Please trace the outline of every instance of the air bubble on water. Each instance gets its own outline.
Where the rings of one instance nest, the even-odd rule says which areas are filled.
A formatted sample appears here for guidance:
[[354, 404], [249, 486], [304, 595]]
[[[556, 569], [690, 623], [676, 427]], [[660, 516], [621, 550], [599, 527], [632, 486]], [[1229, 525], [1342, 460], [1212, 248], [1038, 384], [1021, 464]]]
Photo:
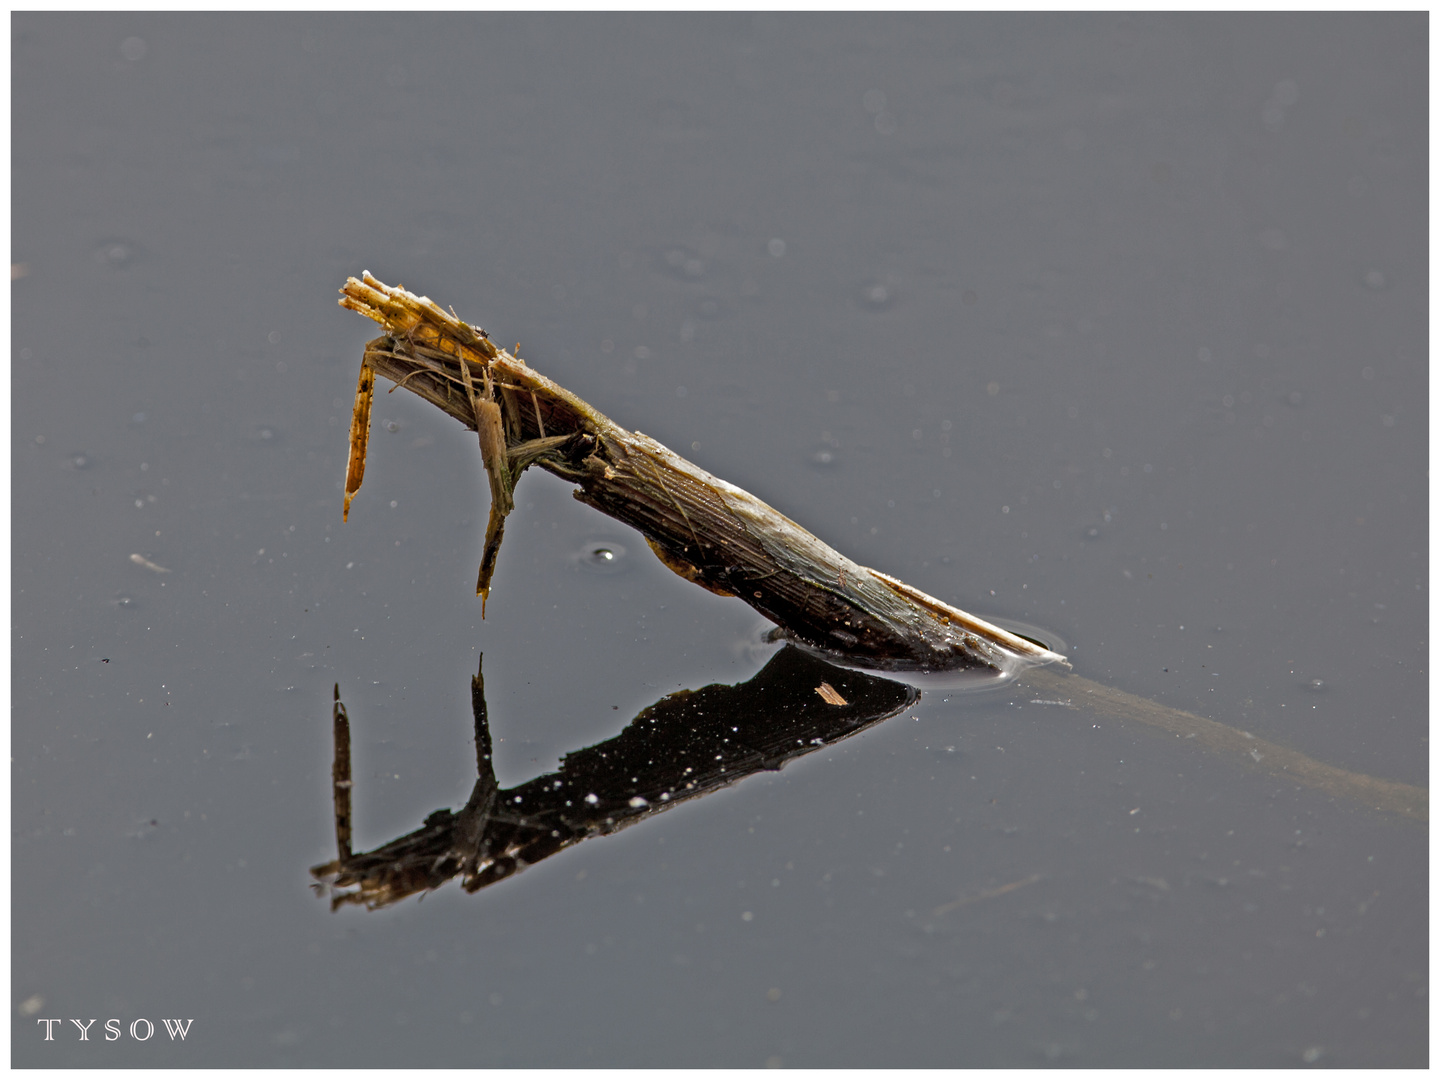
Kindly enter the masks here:
[[126, 243], [114, 241], [108, 241], [100, 245], [94, 252], [94, 261], [100, 264], [115, 267], [122, 267], [129, 263], [133, 256], [133, 249]]
[[584, 543], [572, 557], [582, 569], [593, 573], [608, 574], [620, 572], [628, 567], [627, 552], [626, 547], [609, 539], [593, 540]]

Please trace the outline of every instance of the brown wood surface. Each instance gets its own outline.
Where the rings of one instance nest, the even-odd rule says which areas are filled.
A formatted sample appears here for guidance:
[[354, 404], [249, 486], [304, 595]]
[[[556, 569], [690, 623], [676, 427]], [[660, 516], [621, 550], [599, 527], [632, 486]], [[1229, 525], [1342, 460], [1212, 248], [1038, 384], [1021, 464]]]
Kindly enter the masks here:
[[[473, 431], [494, 402], [502, 415], [509, 467], [503, 479], [486, 453], [492, 488], [492, 511], [481, 584], [486, 590], [504, 514], [509, 508], [508, 491], [524, 467], [535, 464], [577, 485], [576, 498], [641, 532], [665, 564], [680, 575], [712, 591], [738, 597], [782, 628], [791, 639], [859, 665], [892, 670], [946, 670], [974, 667], [1008, 670], [1029, 662], [1064, 662], [1059, 655], [852, 561], [756, 497], [712, 475], [642, 433], [627, 430], [491, 342], [478, 330], [425, 299], [367, 278], [348, 281], [340, 303], [379, 321], [389, 333], [367, 344], [362, 366], [427, 400]], [[358, 399], [349, 476], [362, 476], [369, 402]], [[476, 385], [484, 381], [484, 399], [476, 401]]]

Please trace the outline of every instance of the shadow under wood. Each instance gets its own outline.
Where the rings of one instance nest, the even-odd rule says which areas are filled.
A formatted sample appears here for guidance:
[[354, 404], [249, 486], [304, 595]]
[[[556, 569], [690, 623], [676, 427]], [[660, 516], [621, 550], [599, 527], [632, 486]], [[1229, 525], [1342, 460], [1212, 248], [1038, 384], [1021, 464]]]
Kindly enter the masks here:
[[913, 687], [835, 666], [788, 645], [749, 681], [738, 685], [715, 685], [672, 693], [644, 710], [615, 738], [565, 755], [559, 769], [512, 788], [499, 789], [495, 779], [482, 674], [472, 677], [472, 691], [478, 780], [461, 811], [436, 810], [419, 829], [369, 852], [353, 854], [350, 849], [351, 789], [348, 717], [336, 691], [334, 786], [338, 858], [311, 870], [313, 876], [332, 889], [332, 910], [349, 903], [377, 909], [460, 876], [469, 893], [493, 884], [584, 840], [617, 832], [678, 804], [725, 788], [756, 772], [779, 769], [792, 760], [842, 740], [916, 703], [921, 693]]

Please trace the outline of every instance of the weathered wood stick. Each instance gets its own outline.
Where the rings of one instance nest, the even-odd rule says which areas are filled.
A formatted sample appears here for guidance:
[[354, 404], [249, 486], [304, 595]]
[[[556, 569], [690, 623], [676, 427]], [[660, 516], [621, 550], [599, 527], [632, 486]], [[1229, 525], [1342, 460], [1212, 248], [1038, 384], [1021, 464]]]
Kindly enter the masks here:
[[[949, 670], [979, 666], [1007, 672], [1032, 663], [1066, 663], [1060, 655], [947, 604], [885, 574], [856, 564], [757, 498], [699, 468], [642, 433], [628, 431], [490, 341], [484, 333], [428, 300], [366, 276], [347, 280], [340, 303], [382, 324], [387, 335], [366, 345], [352, 430], [346, 493], [347, 507], [363, 476], [373, 372], [426, 399], [469, 428], [485, 430], [484, 414], [492, 404], [501, 414], [506, 445], [505, 476], [485, 454], [493, 492], [509, 494], [521, 470], [533, 463], [579, 486], [575, 497], [641, 532], [663, 562], [681, 576], [718, 594], [737, 596], [779, 626], [792, 640], [858, 665], [885, 670]], [[481, 584], [487, 585], [495, 545], [488, 543]], [[486, 396], [478, 401], [471, 369], [483, 376]], [[490, 538], [498, 532], [494, 511], [493, 500]]]
[[[347, 281], [339, 303], [382, 324], [387, 335], [366, 344], [352, 424], [345, 497], [346, 510], [363, 477], [374, 376], [380, 374], [422, 397], [473, 430], [481, 430], [482, 453], [491, 482], [492, 506], [479, 592], [485, 595], [516, 479], [532, 463], [578, 485], [576, 498], [641, 531], [662, 561], [679, 575], [716, 593], [737, 596], [781, 627], [790, 639], [845, 662], [881, 670], [906, 671], [985, 667], [1008, 673], [1027, 668], [1026, 681], [1051, 697], [1065, 692], [1108, 716], [1176, 734], [1213, 752], [1240, 758], [1256, 769], [1384, 811], [1428, 822], [1428, 790], [1336, 768], [1225, 725], [1071, 675], [1065, 658], [881, 573], [854, 563], [754, 496], [707, 473], [641, 433], [628, 431], [489, 341], [485, 333], [422, 297], [385, 285], [368, 274]], [[474, 389], [471, 366], [483, 374], [483, 396]]]

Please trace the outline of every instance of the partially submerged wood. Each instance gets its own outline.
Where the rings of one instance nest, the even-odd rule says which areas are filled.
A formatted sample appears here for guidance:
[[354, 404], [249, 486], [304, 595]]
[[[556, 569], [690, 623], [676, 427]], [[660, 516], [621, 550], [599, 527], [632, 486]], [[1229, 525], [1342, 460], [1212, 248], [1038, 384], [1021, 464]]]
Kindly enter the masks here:
[[[1037, 694], [1034, 704], [1068, 706], [1151, 728], [1279, 779], [1417, 821], [1428, 822], [1428, 790], [1336, 768], [1231, 727], [1074, 676], [1062, 657], [887, 576], [854, 563], [763, 502], [690, 463], [642, 433], [628, 431], [489, 341], [485, 332], [424, 299], [366, 276], [347, 281], [340, 303], [380, 323], [386, 334], [366, 345], [357, 392], [345, 489], [346, 512], [363, 479], [375, 375], [413, 391], [477, 433], [492, 499], [476, 593], [487, 596], [516, 482], [525, 469], [535, 464], [578, 486], [576, 498], [641, 531], [666, 566], [709, 591], [738, 597], [773, 621], [795, 642], [849, 664], [893, 671], [986, 668], [1009, 674], [1026, 667], [1016, 689]], [[855, 672], [821, 672], [794, 682], [800, 691], [778, 703], [747, 698], [721, 713], [715, 695], [747, 690], [739, 686], [680, 693], [646, 711], [619, 739], [567, 756], [560, 771], [502, 793], [495, 782], [481, 678], [472, 681], [478, 779], [469, 801], [460, 812], [436, 811], [420, 829], [371, 852], [352, 853], [349, 724], [337, 694], [334, 707], [336, 859], [312, 871], [338, 891], [331, 903], [381, 906], [459, 875], [470, 892], [583, 839], [606, 834], [745, 774], [727, 755], [738, 732], [754, 733], [749, 765], [765, 769], [851, 733], [919, 697], [915, 690], [888, 685], [909, 696], [870, 711], [860, 708], [869, 680]], [[721, 747], [660, 746], [660, 739], [694, 737], [717, 722]], [[781, 662], [779, 657], [751, 682], [761, 684]], [[824, 720], [814, 731], [786, 726]], [[681, 779], [661, 774], [677, 761]]]
[[339, 303], [378, 322], [387, 333], [366, 345], [355, 403], [345, 495], [345, 512], [362, 482], [375, 374], [382, 376], [427, 400], [478, 434], [493, 497], [477, 591], [485, 598], [517, 479], [532, 464], [577, 485], [576, 498], [641, 532], [662, 561], [677, 574], [715, 593], [738, 597], [779, 626], [790, 639], [860, 666], [886, 670], [950, 670], [980, 666], [1006, 672], [1031, 663], [1067, 663], [1058, 654], [947, 604], [885, 574], [856, 564], [759, 499], [712, 475], [640, 432], [626, 430], [489, 340], [485, 332], [425, 299], [366, 275], [348, 279]]

